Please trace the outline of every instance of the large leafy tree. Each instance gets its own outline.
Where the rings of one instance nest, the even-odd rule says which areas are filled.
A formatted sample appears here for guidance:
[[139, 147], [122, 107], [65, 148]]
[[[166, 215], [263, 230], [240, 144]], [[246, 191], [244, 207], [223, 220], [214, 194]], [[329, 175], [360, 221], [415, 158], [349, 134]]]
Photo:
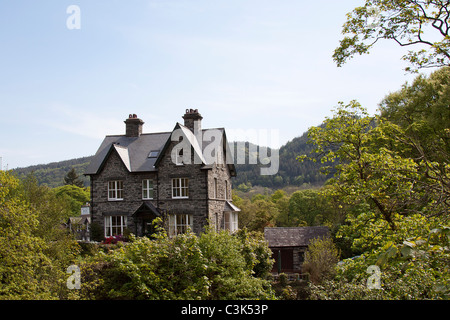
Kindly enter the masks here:
[[30, 206], [18, 193], [19, 181], [6, 172], [0, 170], [0, 284], [0, 299], [44, 299], [51, 298], [52, 279], [50, 275], [52, 267], [51, 261], [45, 254], [47, 247], [46, 243], [40, 238], [32, 234], [37, 230], [39, 223], [37, 214]]
[[[330, 118], [326, 119], [324, 126], [311, 128], [308, 133], [315, 146], [315, 153], [308, 158], [326, 164], [331, 161], [338, 162], [336, 174], [323, 192], [332, 195], [348, 208], [346, 223], [338, 230], [337, 237], [352, 244], [352, 249], [362, 256], [338, 266], [338, 276], [321, 287], [313, 287], [313, 297], [317, 294], [319, 299], [359, 299], [363, 298], [382, 299], [448, 299], [450, 291], [449, 267], [448, 263], [450, 234], [448, 226], [450, 208], [449, 121], [449, 68], [442, 68], [428, 77], [420, 76], [411, 84], [405, 84], [402, 89], [387, 96], [380, 105], [380, 115], [371, 116], [355, 100], [346, 105], [341, 103]], [[369, 290], [365, 281], [369, 278], [367, 267], [374, 264], [380, 268], [381, 290]]]
[[415, 188], [423, 190], [424, 200], [430, 199], [428, 210], [435, 215], [448, 215], [450, 204], [450, 167], [449, 163], [450, 153], [450, 68], [446, 67], [435, 72], [428, 77], [418, 76], [412, 84], [405, 84], [401, 90], [390, 94], [382, 101], [380, 108], [382, 118], [392, 123], [391, 138], [401, 143], [401, 156], [413, 159], [418, 164], [420, 179], [415, 181]]
[[402, 58], [412, 65], [406, 69], [410, 71], [416, 71], [420, 68], [450, 66], [450, 1], [446, 0], [366, 0], [364, 6], [357, 7], [351, 12], [347, 14], [347, 20], [343, 26], [342, 32], [345, 36], [340, 42], [339, 47], [335, 49], [333, 57], [339, 67], [356, 54], [367, 54], [378, 41], [384, 39], [394, 41], [401, 46], [415, 48], [411, 50]]
[[316, 146], [315, 156], [311, 157], [313, 161], [319, 160], [324, 164], [338, 160], [339, 164], [335, 167], [337, 171], [331, 187], [325, 190], [330, 194], [339, 197], [344, 204], [354, 205], [367, 202], [376, 216], [386, 221], [392, 229], [395, 229], [394, 215], [400, 212], [402, 207], [413, 197], [413, 182], [417, 177], [416, 163], [412, 159], [400, 157], [396, 151], [391, 148], [380, 147], [379, 141], [385, 138], [384, 133], [379, 126], [375, 126], [375, 118], [368, 115], [366, 110], [359, 105], [355, 100], [346, 106], [341, 102], [333, 117], [325, 120], [325, 126], [319, 127], [313, 127], [309, 129], [309, 136]]
[[395, 216], [416, 214], [448, 217], [450, 204], [450, 166], [448, 161], [450, 154], [450, 130], [448, 121], [450, 113], [449, 77], [450, 68], [442, 68], [428, 77], [418, 76], [412, 85], [407, 84], [399, 91], [388, 95], [381, 104], [381, 116], [371, 116], [355, 100], [346, 105], [341, 102], [332, 117], [325, 120], [324, 126], [310, 128], [309, 135], [315, 146], [315, 155], [311, 159], [325, 163], [338, 161], [335, 177], [327, 190], [337, 196], [347, 205], [367, 203], [375, 217], [379, 216], [395, 229]]

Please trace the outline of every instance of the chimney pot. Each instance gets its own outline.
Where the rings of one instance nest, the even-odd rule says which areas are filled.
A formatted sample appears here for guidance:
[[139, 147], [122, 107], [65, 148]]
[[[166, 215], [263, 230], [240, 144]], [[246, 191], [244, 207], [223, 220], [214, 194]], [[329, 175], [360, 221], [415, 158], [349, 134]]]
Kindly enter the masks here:
[[198, 113], [198, 109], [186, 109], [186, 113], [183, 117], [184, 121], [184, 125], [189, 128], [193, 133], [195, 130], [198, 132], [202, 131], [201, 130], [201, 121], [203, 118], [199, 112]]
[[139, 137], [142, 133], [142, 128], [144, 123], [145, 122], [138, 118], [136, 114], [130, 114], [128, 119], [124, 121], [126, 125], [126, 136], [129, 137]]

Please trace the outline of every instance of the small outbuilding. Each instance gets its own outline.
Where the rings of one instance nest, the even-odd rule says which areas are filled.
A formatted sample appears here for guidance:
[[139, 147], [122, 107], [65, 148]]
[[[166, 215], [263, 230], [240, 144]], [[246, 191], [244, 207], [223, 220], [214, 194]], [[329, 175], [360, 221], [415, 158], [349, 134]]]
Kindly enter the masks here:
[[269, 247], [272, 251], [272, 257], [275, 261], [272, 272], [295, 273], [301, 273], [304, 260], [304, 255], [308, 246], [313, 239], [320, 238], [329, 237], [330, 233], [329, 228], [325, 226], [312, 226], [310, 227], [287, 227], [265, 228], [264, 231], [264, 235]]

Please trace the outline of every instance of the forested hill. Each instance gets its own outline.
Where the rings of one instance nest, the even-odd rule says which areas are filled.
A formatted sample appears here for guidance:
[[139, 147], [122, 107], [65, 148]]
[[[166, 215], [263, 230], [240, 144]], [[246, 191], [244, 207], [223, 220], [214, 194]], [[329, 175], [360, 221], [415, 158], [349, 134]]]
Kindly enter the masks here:
[[[248, 164], [248, 152], [254, 150], [259, 150], [259, 147], [249, 143], [235, 143], [241, 151], [245, 144], [246, 164], [236, 164], [237, 176], [233, 182], [233, 187], [237, 188], [240, 184], [242, 188], [258, 185], [271, 188], [281, 188], [290, 185], [300, 186], [305, 183], [316, 184], [323, 184], [328, 177], [319, 173], [320, 163], [316, 163], [308, 162], [300, 163], [295, 159], [299, 155], [308, 153], [313, 149], [311, 145], [307, 143], [308, 138], [305, 132], [302, 136], [295, 138], [287, 143], [279, 149], [279, 170], [277, 174], [273, 175], [261, 175], [260, 169], [263, 165], [261, 165], [259, 159], [259, 153], [255, 153], [259, 164]], [[52, 188], [60, 186], [64, 184], [64, 177], [73, 166], [87, 187], [89, 184], [89, 178], [82, 175], [92, 158], [92, 156], [63, 161], [15, 169], [12, 171], [20, 178], [26, 176], [32, 172], [40, 184], [45, 184]], [[270, 148], [268, 154], [270, 158], [271, 153]], [[239, 154], [237, 149], [235, 155]]]
[[89, 164], [93, 156], [79, 158], [46, 164], [36, 165], [22, 168], [12, 169], [13, 173], [17, 175], [19, 178], [23, 178], [31, 173], [33, 173], [39, 184], [43, 184], [47, 185], [52, 188], [64, 185], [64, 177], [73, 167], [79, 175], [79, 178], [83, 180], [85, 186], [89, 186], [89, 178], [82, 175]]
[[[289, 185], [300, 186], [306, 183], [316, 185], [322, 185], [330, 176], [326, 176], [320, 173], [321, 164], [308, 161], [300, 163], [296, 158], [300, 155], [305, 154], [309, 154], [313, 147], [308, 141], [307, 132], [302, 135], [288, 142], [279, 149], [279, 169], [277, 174], [273, 175], [261, 175], [260, 169], [264, 165], [236, 164], [237, 176], [233, 182], [233, 187], [235, 188], [242, 184], [246, 184], [249, 186], [253, 186], [257, 185], [272, 188], [282, 188]], [[247, 153], [250, 145], [251, 144], [247, 143], [246, 148]], [[269, 148], [268, 154], [270, 158], [271, 153]], [[269, 164], [263, 167], [269, 167]]]

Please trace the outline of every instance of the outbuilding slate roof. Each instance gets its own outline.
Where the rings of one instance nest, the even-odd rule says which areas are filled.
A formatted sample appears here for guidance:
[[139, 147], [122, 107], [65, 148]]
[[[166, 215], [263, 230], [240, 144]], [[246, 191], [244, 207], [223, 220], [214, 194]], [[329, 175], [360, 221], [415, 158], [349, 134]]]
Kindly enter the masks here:
[[308, 246], [311, 240], [316, 238], [329, 237], [329, 228], [324, 226], [313, 226], [311, 227], [287, 227], [265, 228], [264, 231], [264, 235], [265, 239], [268, 243], [268, 247], [295, 247]]

